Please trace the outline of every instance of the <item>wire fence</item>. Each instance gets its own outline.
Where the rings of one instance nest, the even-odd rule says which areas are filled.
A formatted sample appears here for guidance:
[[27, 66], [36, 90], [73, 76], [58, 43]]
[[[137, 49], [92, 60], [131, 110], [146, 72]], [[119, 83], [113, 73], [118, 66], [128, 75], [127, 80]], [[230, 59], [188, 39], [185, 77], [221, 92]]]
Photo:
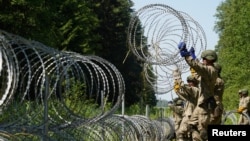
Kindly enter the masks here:
[[232, 110], [230, 111], [226, 111], [223, 116], [222, 121], [222, 123], [220, 124], [225, 125], [229, 125], [227, 124], [232, 125], [237, 125], [242, 124], [238, 121], [240, 120], [240, 116], [244, 117], [246, 119], [245, 124], [248, 123], [246, 124], [250, 125], [250, 119], [249, 114], [245, 112], [239, 113], [238, 114], [237, 110]]
[[[0, 140], [75, 140], [98, 141], [162, 141], [171, 140], [174, 136], [174, 125], [172, 119], [163, 117], [157, 120], [153, 120], [141, 115], [128, 116], [115, 114], [124, 99], [125, 89], [124, 81], [122, 76], [115, 66], [106, 60], [97, 56], [90, 55], [86, 56], [73, 52], [59, 51], [35, 41], [31, 41], [4, 31], [0, 30], [0, 96]], [[183, 73], [190, 69], [180, 56], [177, 46], [180, 41], [185, 41], [188, 49], [194, 47], [198, 57], [207, 46], [205, 33], [200, 25], [186, 13], [182, 12], [163, 4], [150, 4], [133, 13], [128, 29], [128, 33], [127, 40], [129, 49], [136, 57], [144, 62], [144, 70], [147, 81], [154, 87], [156, 94], [164, 94], [171, 91], [173, 87], [173, 79], [172, 72], [176, 67]], [[152, 77], [148, 74], [153, 74], [158, 77]]]
[[0, 30], [0, 75], [1, 83], [0, 88], [1, 92], [0, 107], [1, 111], [0, 126], [0, 136], [2, 140], [90, 140], [88, 141], [122, 140], [127, 141], [136, 140], [141, 141], [164, 140], [170, 136], [173, 131], [168, 122], [155, 120], [152, 120], [144, 116], [136, 116], [116, 115], [114, 114], [120, 106], [124, 97], [125, 87], [123, 78], [114, 65], [99, 57], [95, 56], [85, 56], [72, 52], [66, 52], [57, 50], [46, 46], [38, 42], [27, 40], [19, 36]]
[[[203, 50], [206, 50], [207, 46], [207, 42], [205, 33], [201, 25], [185, 12], [179, 11], [167, 5], [161, 4], [150, 4], [141, 8], [132, 15], [128, 29], [128, 45], [130, 50], [137, 58], [145, 63], [145, 73], [148, 74], [153, 73], [156, 77], [153, 78], [147, 75], [147, 79], [150, 84], [154, 87], [157, 94], [165, 94], [169, 92], [173, 89], [173, 78], [172, 74], [173, 70], [178, 69], [183, 73], [189, 71], [189, 67], [182, 57], [179, 54], [179, 50], [177, 47], [180, 42], [183, 41], [187, 44], [187, 49], [194, 48], [198, 58]], [[149, 68], [153, 66], [154, 70]], [[138, 36], [140, 38], [138, 41]]]

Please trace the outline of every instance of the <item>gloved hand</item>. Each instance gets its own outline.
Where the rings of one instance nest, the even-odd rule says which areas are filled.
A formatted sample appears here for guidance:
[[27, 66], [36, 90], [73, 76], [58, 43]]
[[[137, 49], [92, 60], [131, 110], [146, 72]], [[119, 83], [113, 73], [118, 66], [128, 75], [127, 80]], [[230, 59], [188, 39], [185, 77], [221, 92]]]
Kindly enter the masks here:
[[173, 79], [176, 80], [181, 80], [181, 73], [179, 69], [178, 68], [174, 70], [173, 73]]
[[245, 108], [244, 107], [240, 107], [237, 109], [237, 113], [242, 113]]
[[193, 47], [191, 47], [189, 51], [191, 56], [192, 56], [193, 59], [196, 59], [195, 51]]
[[181, 57], [183, 57], [190, 56], [190, 52], [187, 51], [186, 47], [186, 43], [184, 42], [180, 42], [178, 45], [178, 50], [179, 48]]
[[176, 81], [174, 81], [174, 91], [177, 92], [178, 92], [180, 88], [180, 84]]
[[181, 42], [178, 44], [178, 48], [180, 51], [186, 49], [186, 43], [185, 42]]
[[183, 57], [190, 56], [190, 52], [187, 51], [187, 49], [182, 49], [180, 52], [181, 57]]
[[190, 71], [192, 76], [195, 77], [196, 76], [196, 72], [191, 66]]

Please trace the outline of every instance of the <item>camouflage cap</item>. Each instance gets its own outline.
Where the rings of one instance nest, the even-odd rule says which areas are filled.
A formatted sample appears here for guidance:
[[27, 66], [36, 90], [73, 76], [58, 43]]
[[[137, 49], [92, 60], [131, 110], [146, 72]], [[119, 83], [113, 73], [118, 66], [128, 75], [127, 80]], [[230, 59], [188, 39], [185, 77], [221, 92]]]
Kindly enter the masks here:
[[206, 50], [202, 52], [201, 57], [202, 58], [204, 58], [208, 60], [215, 61], [217, 60], [217, 55], [215, 51], [213, 50]]
[[189, 75], [187, 78], [188, 83], [189, 82], [193, 82], [197, 83], [198, 81], [193, 75]]
[[241, 89], [241, 93], [244, 94], [248, 94], [248, 90], [246, 89]]
[[176, 105], [182, 105], [183, 103], [184, 102], [180, 99], [176, 101]]
[[187, 78], [187, 81], [194, 81], [195, 78], [191, 75], [190, 74]]

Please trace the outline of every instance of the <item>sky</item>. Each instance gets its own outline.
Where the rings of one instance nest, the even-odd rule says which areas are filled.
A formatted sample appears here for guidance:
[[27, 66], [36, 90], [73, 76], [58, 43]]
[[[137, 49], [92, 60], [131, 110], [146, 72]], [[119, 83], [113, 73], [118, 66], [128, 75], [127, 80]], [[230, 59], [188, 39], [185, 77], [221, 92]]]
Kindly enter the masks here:
[[[216, 10], [217, 6], [219, 6], [221, 2], [225, 1], [223, 0], [212, 0], [214, 1], [208, 0], [133, 0], [134, 4], [133, 9], [136, 11], [145, 6], [151, 4], [162, 4], [167, 5], [178, 11], [181, 11], [186, 13], [199, 23], [203, 29], [206, 35], [207, 45], [207, 49], [214, 49], [214, 48], [217, 43], [219, 39], [217, 34], [214, 30], [214, 27], [216, 22], [216, 18], [214, 15], [216, 14]], [[170, 93], [162, 95], [157, 95], [157, 99], [164, 100], [171, 100], [175, 97], [177, 97], [175, 93]]]

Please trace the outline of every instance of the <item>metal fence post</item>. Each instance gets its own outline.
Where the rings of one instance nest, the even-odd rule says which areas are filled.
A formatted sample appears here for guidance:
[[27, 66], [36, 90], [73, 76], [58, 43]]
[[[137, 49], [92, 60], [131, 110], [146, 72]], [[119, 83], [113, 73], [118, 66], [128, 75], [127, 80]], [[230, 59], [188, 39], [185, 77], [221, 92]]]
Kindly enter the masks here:
[[48, 101], [49, 85], [49, 77], [47, 73], [45, 75], [45, 87], [44, 102], [44, 127], [43, 131], [44, 129], [43, 133], [44, 131], [43, 136], [43, 141], [46, 141], [48, 136]]

